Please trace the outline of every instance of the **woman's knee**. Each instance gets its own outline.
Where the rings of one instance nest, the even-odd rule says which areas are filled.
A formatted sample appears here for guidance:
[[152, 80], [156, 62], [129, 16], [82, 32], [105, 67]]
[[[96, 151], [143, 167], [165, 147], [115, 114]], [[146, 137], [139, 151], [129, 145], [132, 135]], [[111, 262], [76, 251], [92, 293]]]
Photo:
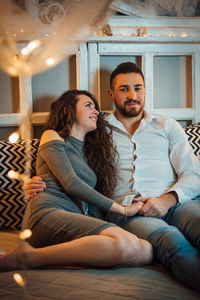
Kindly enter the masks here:
[[105, 232], [104, 233], [104, 234], [109, 236], [112, 238], [113, 254], [114, 252], [113, 259], [115, 260], [115, 264], [120, 265], [125, 265], [134, 266], [143, 265], [148, 263], [152, 261], [152, 247], [149, 242], [140, 239], [135, 235], [128, 232], [120, 228], [116, 227], [115, 228], [111, 228]]

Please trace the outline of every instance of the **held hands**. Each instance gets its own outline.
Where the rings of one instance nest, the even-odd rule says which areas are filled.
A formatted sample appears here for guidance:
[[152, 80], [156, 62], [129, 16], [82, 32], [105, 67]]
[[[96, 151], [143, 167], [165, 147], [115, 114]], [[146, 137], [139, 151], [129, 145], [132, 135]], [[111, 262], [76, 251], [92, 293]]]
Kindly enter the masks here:
[[140, 210], [144, 204], [143, 202], [139, 201], [135, 203], [134, 203], [131, 205], [126, 207], [119, 204], [115, 202], [113, 202], [113, 203], [110, 210], [112, 212], [123, 216], [128, 217], [136, 215]]
[[39, 192], [42, 192], [46, 187], [46, 186], [45, 182], [43, 182], [40, 176], [35, 176], [31, 178], [27, 184], [26, 189], [26, 194], [28, 198], [29, 199], [30, 199], [36, 194]]
[[132, 204], [128, 206], [124, 207], [125, 211], [125, 214], [123, 214], [127, 217], [133, 216], [137, 214], [141, 210], [144, 205], [145, 204], [141, 201], [139, 201], [137, 202]]
[[162, 195], [159, 197], [139, 197], [133, 200], [136, 202], [143, 202], [143, 205], [139, 211], [139, 214], [146, 217], [151, 217], [160, 218], [167, 214], [168, 210], [172, 207], [176, 205], [178, 202], [177, 198], [175, 197], [173, 193], [167, 193]]

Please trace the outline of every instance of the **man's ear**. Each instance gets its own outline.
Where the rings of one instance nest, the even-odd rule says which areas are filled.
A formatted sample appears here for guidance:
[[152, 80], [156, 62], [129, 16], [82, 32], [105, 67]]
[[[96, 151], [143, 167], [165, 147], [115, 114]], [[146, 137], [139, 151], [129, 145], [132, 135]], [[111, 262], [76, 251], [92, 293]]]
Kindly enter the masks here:
[[114, 100], [114, 93], [112, 89], [109, 89], [108, 92], [108, 97], [112, 100]]

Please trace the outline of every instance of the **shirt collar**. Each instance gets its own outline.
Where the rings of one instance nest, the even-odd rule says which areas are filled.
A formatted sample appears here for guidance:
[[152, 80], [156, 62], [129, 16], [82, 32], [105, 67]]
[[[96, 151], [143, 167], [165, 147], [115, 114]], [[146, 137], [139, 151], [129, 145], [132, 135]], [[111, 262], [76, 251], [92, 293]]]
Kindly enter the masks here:
[[[118, 120], [114, 114], [115, 113], [113, 113], [109, 114], [106, 118], [106, 119], [109, 123], [111, 125], [114, 127], [115, 127], [127, 133], [127, 132], [122, 123]], [[138, 129], [148, 124], [154, 119], [156, 119], [160, 117], [157, 115], [148, 113], [145, 109], [144, 111], [144, 116], [142, 120], [141, 121], [140, 125]]]
[[126, 130], [123, 125], [116, 117], [114, 113], [109, 114], [106, 118], [106, 119], [109, 123], [111, 125], [114, 127], [115, 127], [121, 130], [126, 132]]

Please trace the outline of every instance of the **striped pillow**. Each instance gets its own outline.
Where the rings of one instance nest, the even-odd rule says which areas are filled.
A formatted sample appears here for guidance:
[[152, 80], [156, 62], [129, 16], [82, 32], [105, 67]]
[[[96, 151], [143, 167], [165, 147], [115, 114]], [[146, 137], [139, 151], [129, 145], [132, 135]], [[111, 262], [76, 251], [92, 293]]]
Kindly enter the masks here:
[[184, 128], [186, 134], [188, 138], [188, 140], [192, 147], [194, 151], [195, 155], [199, 157], [200, 155], [200, 123], [195, 123], [197, 124], [191, 125], [189, 126]]
[[[6, 141], [0, 141], [0, 229], [7, 229], [20, 230], [22, 220], [26, 204], [24, 200], [24, 194], [20, 180], [13, 180], [8, 177], [8, 172], [11, 170], [15, 171], [21, 174], [25, 173], [26, 164], [27, 160], [26, 157], [27, 141], [22, 140], [15, 143], [11, 143]], [[34, 139], [29, 142], [30, 150], [31, 176], [35, 170], [35, 165], [37, 152], [39, 144], [39, 139]]]

